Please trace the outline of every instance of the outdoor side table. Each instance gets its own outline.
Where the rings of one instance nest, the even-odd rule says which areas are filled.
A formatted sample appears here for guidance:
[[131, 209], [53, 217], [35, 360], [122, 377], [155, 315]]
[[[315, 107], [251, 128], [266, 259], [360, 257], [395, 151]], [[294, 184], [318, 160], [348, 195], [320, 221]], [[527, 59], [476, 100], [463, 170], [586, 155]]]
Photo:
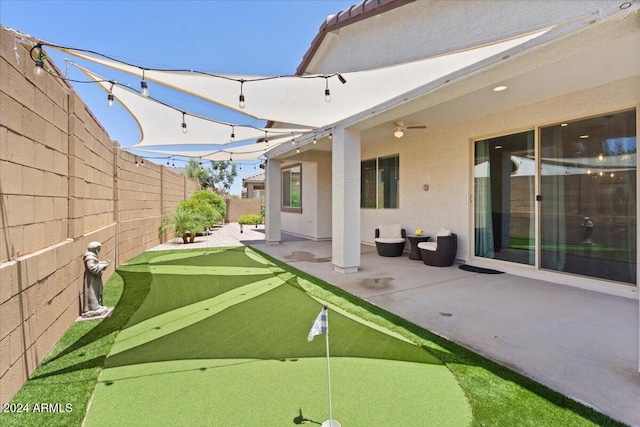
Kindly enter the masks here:
[[422, 236], [414, 235], [407, 235], [407, 239], [409, 240], [410, 244], [410, 252], [409, 259], [414, 260], [422, 260], [419, 248], [418, 249], [417, 245], [422, 242], [426, 242], [430, 239], [428, 235], [420, 235]]

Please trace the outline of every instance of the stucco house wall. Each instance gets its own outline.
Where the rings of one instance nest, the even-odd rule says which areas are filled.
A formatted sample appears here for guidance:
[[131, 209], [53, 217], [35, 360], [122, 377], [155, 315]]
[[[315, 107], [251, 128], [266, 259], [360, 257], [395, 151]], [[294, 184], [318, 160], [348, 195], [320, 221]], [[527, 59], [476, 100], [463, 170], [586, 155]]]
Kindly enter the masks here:
[[302, 213], [282, 212], [282, 231], [315, 240], [325, 240], [331, 237], [331, 158], [329, 152], [306, 153], [297, 156], [282, 164], [283, 168], [290, 164], [300, 163], [302, 168]]
[[[633, 108], [638, 101], [637, 96], [640, 91], [640, 78], [631, 78], [579, 92], [563, 95], [514, 109], [470, 120], [434, 130], [407, 132], [400, 141], [390, 135], [388, 141], [362, 145], [362, 158], [366, 159], [400, 153], [400, 209], [361, 209], [361, 238], [363, 242], [373, 244], [373, 231], [379, 223], [401, 223], [409, 232], [421, 227], [432, 235], [443, 225], [458, 234], [458, 259], [469, 259], [468, 244], [471, 228], [470, 208], [472, 143], [474, 139], [534, 129], [536, 127], [607, 112]], [[424, 191], [423, 184], [429, 184], [429, 191]]]
[[[408, 95], [404, 103], [396, 100], [393, 109], [383, 104], [332, 128], [338, 133], [342, 127], [359, 135], [360, 161], [399, 153], [399, 209], [359, 209], [360, 242], [373, 245], [374, 229], [381, 223], [401, 223], [409, 233], [420, 227], [433, 235], [442, 225], [459, 235], [457, 259], [468, 261], [472, 259], [473, 214], [472, 210], [473, 141], [613, 112], [637, 108], [640, 89], [638, 67], [624, 61], [620, 53], [607, 59], [607, 72], [592, 71], [590, 65], [608, 51], [624, 52], [637, 46], [638, 20], [632, 8], [623, 16], [630, 5], [619, 1], [475, 1], [455, 2], [426, 0], [407, 3], [403, 2], [379, 15], [354, 20], [336, 28], [329, 27], [311, 57], [305, 56], [303, 74], [358, 71], [416, 60], [492, 42], [557, 25], [559, 33], [523, 53], [514, 53], [462, 77], [456, 76], [424, 91], [422, 96]], [[426, 130], [406, 130], [401, 140], [393, 137], [392, 121], [413, 116], [430, 117]], [[491, 90], [497, 83], [517, 78], [520, 86], [513, 88], [523, 95], [515, 102], [501, 103]], [[302, 226], [282, 216], [283, 229], [296, 233]], [[530, 270], [541, 275], [541, 270], [511, 263], [504, 271]], [[331, 199], [329, 188], [319, 187], [318, 199]], [[334, 237], [334, 255], [344, 250], [342, 240]], [[586, 277], [576, 280], [553, 277], [558, 282], [590, 282]], [[278, 157], [288, 161], [300, 157], [289, 152]], [[333, 185], [347, 186], [333, 171]], [[534, 83], [535, 79], [548, 83], [542, 90]], [[350, 180], [349, 198], [356, 197]], [[344, 221], [354, 216], [350, 210]], [[614, 18], [606, 14], [621, 12]]]
[[584, 16], [605, 8], [620, 5], [620, 0], [571, 1], [543, 0], [505, 0], [495, 1], [473, 0], [458, 1], [440, 0], [419, 0], [370, 18], [343, 27], [326, 35], [324, 41], [305, 70], [307, 74], [357, 71], [403, 63], [484, 44], [563, 23], [573, 18]]

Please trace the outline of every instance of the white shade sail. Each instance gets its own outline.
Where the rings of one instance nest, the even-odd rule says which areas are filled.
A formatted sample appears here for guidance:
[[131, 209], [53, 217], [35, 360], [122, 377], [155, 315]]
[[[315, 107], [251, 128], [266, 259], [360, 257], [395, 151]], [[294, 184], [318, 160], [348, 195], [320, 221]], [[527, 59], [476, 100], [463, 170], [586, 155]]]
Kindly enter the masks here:
[[[155, 82], [215, 103], [255, 118], [314, 128], [322, 128], [357, 114], [445, 76], [524, 44], [548, 32], [551, 28], [477, 47], [421, 60], [382, 68], [341, 74], [347, 82], [342, 85], [336, 75], [326, 78], [322, 76], [292, 76], [272, 78], [247, 75], [212, 75], [199, 72], [151, 70], [125, 64], [68, 48], [52, 47], [81, 58], [138, 76], [150, 82]], [[179, 123], [174, 127], [180, 132], [180, 117], [164, 123], [163, 129], [167, 129], [168, 123]], [[243, 108], [239, 108], [239, 97], [243, 80], [242, 91], [247, 105]], [[325, 88], [327, 84], [331, 92], [331, 102], [325, 102]], [[155, 119], [152, 124], [159, 125], [161, 120]]]
[[257, 160], [263, 156], [271, 149], [279, 144], [271, 142], [267, 144], [263, 142], [259, 142], [231, 148], [227, 147], [215, 150], [198, 150], [194, 151], [182, 150], [166, 150], [140, 149], [132, 146], [128, 148], [149, 156], [154, 155], [172, 157], [183, 157], [206, 160], [219, 161], [237, 161], [244, 160], [246, 161]]
[[[269, 140], [275, 142], [298, 137], [311, 129], [282, 129], [260, 128], [220, 122], [187, 113], [184, 117], [181, 111], [150, 98], [145, 97], [134, 91], [111, 83], [98, 75], [76, 64], [73, 64], [90, 78], [94, 80], [107, 92], [111, 92], [116, 99], [125, 107], [134, 118], [139, 127], [142, 137], [135, 147], [175, 145], [227, 145], [245, 141], [252, 143], [256, 140], [267, 136]], [[182, 127], [183, 117], [188, 131], [184, 133]], [[232, 132], [234, 136], [234, 141], [230, 141]]]

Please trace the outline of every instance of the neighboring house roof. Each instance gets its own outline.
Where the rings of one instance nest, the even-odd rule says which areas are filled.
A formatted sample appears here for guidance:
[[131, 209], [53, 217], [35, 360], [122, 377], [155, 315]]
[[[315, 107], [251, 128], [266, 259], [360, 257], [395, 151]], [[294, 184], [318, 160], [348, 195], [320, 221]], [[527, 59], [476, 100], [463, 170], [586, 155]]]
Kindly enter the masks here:
[[327, 17], [320, 27], [316, 36], [313, 40], [310, 47], [304, 55], [302, 61], [296, 71], [296, 75], [302, 75], [321, 44], [326, 34], [340, 28], [385, 12], [415, 1], [417, 0], [363, 0], [348, 9]]
[[265, 174], [264, 172], [252, 175], [243, 178], [243, 186], [248, 183], [250, 182], [254, 183], [259, 182], [264, 182], [265, 180]]

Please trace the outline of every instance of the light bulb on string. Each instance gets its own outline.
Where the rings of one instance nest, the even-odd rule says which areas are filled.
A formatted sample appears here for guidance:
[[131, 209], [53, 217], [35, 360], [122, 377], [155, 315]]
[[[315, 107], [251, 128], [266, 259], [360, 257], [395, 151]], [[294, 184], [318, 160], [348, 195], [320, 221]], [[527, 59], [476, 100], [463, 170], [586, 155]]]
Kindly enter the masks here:
[[331, 132], [329, 135], [329, 139], [332, 140], [333, 138], [333, 136]]
[[331, 97], [330, 90], [328, 86], [328, 77], [325, 77], [326, 84], [325, 93], [325, 101], [327, 102], [331, 102]]
[[314, 144], [318, 143], [317, 142], [317, 134], [314, 134], [313, 143]]
[[181, 126], [182, 130], [183, 131], [181, 132], [186, 134], [188, 132], [187, 127], [186, 120], [185, 122], [185, 117], [186, 113], [184, 112], [183, 112], [183, 118]]
[[141, 93], [144, 97], [148, 97], [149, 95], [148, 86], [146, 81], [145, 80], [145, 69], [142, 69], [142, 74], [141, 89]]
[[239, 104], [239, 108], [244, 109], [246, 105], [245, 100], [245, 96], [243, 93], [243, 85], [245, 81], [246, 80], [242, 79], [240, 81], [241, 85], [240, 87]]
[[264, 137], [265, 146], [267, 147], [269, 146], [269, 142], [268, 138], [267, 131], [265, 131], [265, 139]]
[[137, 158], [138, 157], [134, 156], [136, 168], [137, 167], [139, 166], [138, 160], [137, 162]]
[[234, 129], [235, 129], [234, 125], [230, 126], [232, 127], [232, 131], [230, 137], [230, 141], [233, 142], [235, 141], [235, 134]]
[[108, 107], [113, 107], [114, 101], [114, 96], [112, 92], [114, 84], [114, 82], [111, 82], [111, 84], [108, 95], [107, 100], [108, 98]]
[[34, 60], [35, 64], [33, 71], [34, 75], [38, 77], [44, 74], [45, 70], [44, 69], [44, 61], [47, 59], [42, 50], [42, 45], [38, 44], [32, 48], [30, 52], [31, 57], [33, 60], [33, 50], [37, 49], [37, 55]]

